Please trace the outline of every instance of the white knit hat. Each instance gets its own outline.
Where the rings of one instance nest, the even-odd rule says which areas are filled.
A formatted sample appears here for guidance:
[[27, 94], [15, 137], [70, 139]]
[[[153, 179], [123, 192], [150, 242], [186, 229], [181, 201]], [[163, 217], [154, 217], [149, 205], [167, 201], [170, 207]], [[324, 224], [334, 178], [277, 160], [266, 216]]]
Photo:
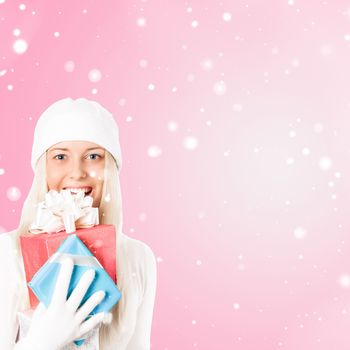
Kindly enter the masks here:
[[109, 151], [115, 159], [120, 172], [122, 162], [122, 158], [119, 140], [119, 128], [112, 114], [109, 112], [97, 102], [81, 98], [74, 100], [71, 98], [65, 98], [55, 102], [46, 109], [39, 118], [35, 127], [31, 161], [31, 165], [34, 171], [37, 162], [41, 155], [52, 146], [63, 141], [89, 141], [95, 143]]

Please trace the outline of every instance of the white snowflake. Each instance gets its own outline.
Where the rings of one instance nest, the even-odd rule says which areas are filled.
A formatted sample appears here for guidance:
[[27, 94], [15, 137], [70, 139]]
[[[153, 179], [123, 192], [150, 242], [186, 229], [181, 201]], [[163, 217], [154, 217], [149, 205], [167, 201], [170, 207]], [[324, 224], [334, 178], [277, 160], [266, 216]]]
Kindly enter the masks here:
[[302, 227], [296, 227], [294, 230], [294, 235], [296, 239], [303, 239], [305, 237], [306, 233], [306, 229]]
[[16, 54], [23, 54], [27, 51], [28, 47], [28, 44], [26, 40], [22, 39], [17, 39], [13, 44], [13, 49]]
[[167, 125], [167, 127], [170, 132], [175, 132], [178, 128], [178, 126], [177, 122], [173, 121], [169, 121]]
[[183, 144], [184, 147], [189, 150], [193, 150], [197, 148], [198, 146], [198, 141], [196, 137], [192, 136], [189, 136], [184, 139]]
[[94, 82], [99, 82], [101, 80], [102, 76], [101, 71], [98, 69], [94, 69], [90, 70], [88, 74], [88, 78], [90, 81], [96, 83]]
[[7, 191], [7, 198], [11, 201], [18, 201], [21, 197], [21, 191], [16, 187], [9, 187]]
[[145, 27], [146, 25], [146, 19], [143, 17], [141, 17], [137, 19], [137, 25], [140, 27]]
[[64, 70], [67, 72], [73, 72], [75, 69], [75, 65], [74, 61], [70, 60], [68, 62], [67, 60], [64, 64]]
[[158, 157], [162, 154], [162, 150], [159, 146], [153, 145], [149, 147], [147, 152], [149, 157], [154, 158]]
[[232, 18], [232, 16], [230, 12], [224, 12], [222, 16], [222, 19], [226, 22], [230, 22]]
[[227, 87], [225, 82], [221, 80], [221, 81], [216, 82], [214, 85], [213, 90], [216, 95], [220, 96], [225, 94], [227, 90]]
[[16, 27], [13, 31], [13, 35], [17, 37], [21, 35], [21, 30], [17, 28]]
[[328, 171], [331, 167], [332, 166], [332, 162], [330, 158], [326, 156], [319, 158], [319, 160], [318, 165], [320, 169], [324, 171]]

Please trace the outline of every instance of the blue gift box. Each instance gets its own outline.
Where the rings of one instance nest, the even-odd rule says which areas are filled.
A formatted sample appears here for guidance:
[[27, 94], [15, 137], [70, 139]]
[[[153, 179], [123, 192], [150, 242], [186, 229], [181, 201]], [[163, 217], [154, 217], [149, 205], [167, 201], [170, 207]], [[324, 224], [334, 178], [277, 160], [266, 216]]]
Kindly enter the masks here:
[[[68, 292], [67, 299], [77, 285], [83, 273], [91, 269], [95, 269], [95, 276], [94, 280], [87, 291], [81, 303], [81, 305], [95, 292], [102, 290], [106, 293], [105, 297], [92, 311], [89, 315], [90, 316], [100, 312], [107, 312], [111, 310], [114, 305], [118, 302], [121, 297], [121, 292], [99, 262], [79, 238], [75, 234], [71, 234], [61, 244], [57, 250], [41, 268], [36, 273], [28, 284], [38, 299], [47, 307], [49, 307], [61, 264], [60, 263], [65, 256], [69, 256], [74, 262], [74, 266]], [[76, 342], [77, 346], [80, 343]]]

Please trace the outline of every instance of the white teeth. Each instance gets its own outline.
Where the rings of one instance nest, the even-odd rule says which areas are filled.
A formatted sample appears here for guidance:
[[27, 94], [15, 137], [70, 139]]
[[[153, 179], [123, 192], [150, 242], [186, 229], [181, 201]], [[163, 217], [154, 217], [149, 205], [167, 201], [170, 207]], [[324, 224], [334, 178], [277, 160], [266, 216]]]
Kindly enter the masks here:
[[79, 188], [81, 189], [73, 188], [65, 188], [65, 190], [70, 190], [70, 192], [76, 194], [80, 192], [80, 191], [84, 191], [82, 192], [87, 193], [91, 191], [91, 188]]

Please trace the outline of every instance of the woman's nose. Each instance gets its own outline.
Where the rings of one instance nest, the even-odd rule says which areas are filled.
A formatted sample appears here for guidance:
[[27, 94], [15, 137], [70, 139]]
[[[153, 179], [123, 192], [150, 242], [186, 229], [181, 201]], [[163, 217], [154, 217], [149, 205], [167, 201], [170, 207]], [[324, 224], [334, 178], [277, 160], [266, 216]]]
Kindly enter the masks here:
[[78, 161], [74, 161], [72, 165], [71, 171], [70, 173], [70, 177], [73, 178], [77, 179], [86, 177], [87, 176], [87, 172], [84, 167], [82, 163]]

